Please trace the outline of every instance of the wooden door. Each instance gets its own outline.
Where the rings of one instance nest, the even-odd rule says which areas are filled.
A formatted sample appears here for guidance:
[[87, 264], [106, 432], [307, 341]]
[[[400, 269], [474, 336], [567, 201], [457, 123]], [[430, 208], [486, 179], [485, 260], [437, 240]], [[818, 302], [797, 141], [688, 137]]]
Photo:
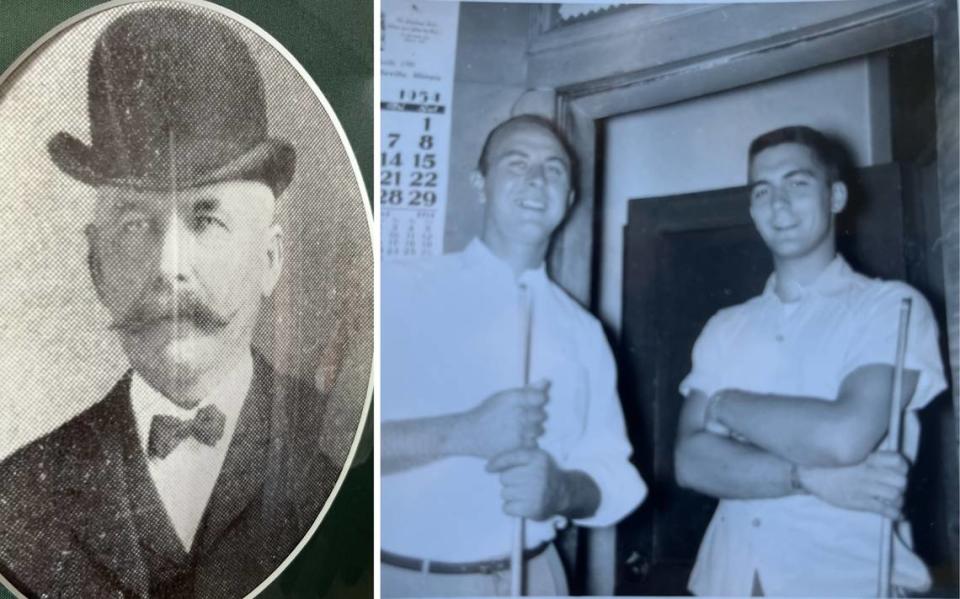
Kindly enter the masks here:
[[[625, 231], [622, 342], [620, 354], [622, 395], [638, 466], [651, 491], [645, 504], [618, 527], [618, 594], [672, 595], [686, 593], [686, 584], [701, 538], [717, 502], [710, 497], [679, 488], [674, 479], [673, 458], [677, 423], [682, 402], [677, 386], [690, 369], [690, 351], [705, 322], [720, 308], [740, 303], [760, 293], [772, 269], [771, 258], [749, 219], [746, 187], [630, 201]], [[916, 231], [921, 228], [912, 196], [918, 174], [899, 165], [882, 165], [861, 170], [852, 186], [850, 203], [838, 222], [838, 247], [854, 268], [869, 275], [910, 281], [914, 263], [927, 260]]]

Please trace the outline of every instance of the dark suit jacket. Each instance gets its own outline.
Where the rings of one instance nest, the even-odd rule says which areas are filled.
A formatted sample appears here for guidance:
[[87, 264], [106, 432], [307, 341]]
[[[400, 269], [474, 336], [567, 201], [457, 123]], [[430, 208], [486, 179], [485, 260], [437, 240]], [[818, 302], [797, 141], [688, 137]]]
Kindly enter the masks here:
[[[157, 571], [157, 559], [169, 554], [172, 526], [164, 515], [152, 519], [142, 505], [160, 505], [139, 443], [129, 397], [128, 375], [101, 401], [51, 433], [25, 446], [0, 464], [0, 571], [28, 596], [73, 597], [150, 597], [151, 573]], [[317, 517], [339, 474], [318, 445], [324, 401], [313, 388], [275, 373], [267, 363], [256, 356], [252, 383], [220, 474], [190, 554], [175, 546], [189, 562], [188, 597], [242, 597], [267, 577], [300, 541]], [[153, 596], [170, 594], [153, 589]]]

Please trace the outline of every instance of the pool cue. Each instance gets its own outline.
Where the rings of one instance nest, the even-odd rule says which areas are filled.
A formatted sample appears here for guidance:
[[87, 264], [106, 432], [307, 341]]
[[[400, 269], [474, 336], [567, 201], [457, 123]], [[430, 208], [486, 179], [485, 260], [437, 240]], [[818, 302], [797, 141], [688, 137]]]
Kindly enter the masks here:
[[[522, 595], [523, 576], [524, 572], [523, 553], [525, 543], [524, 536], [525, 519], [517, 516], [514, 521], [511, 549], [510, 564], [511, 577], [510, 596], [516, 597]], [[531, 343], [532, 315], [532, 303], [530, 299], [529, 292], [525, 285], [521, 285], [521, 306], [520, 319], [522, 335], [523, 373], [523, 387], [528, 386], [530, 381]]]
[[[889, 451], [900, 451], [900, 435], [903, 374], [909, 322], [912, 300], [908, 298], [904, 298], [901, 303], [897, 344], [896, 362], [894, 373], [892, 399], [890, 410], [887, 441], [884, 448]], [[893, 520], [882, 516], [880, 543], [880, 555], [878, 581], [878, 597], [884, 598], [891, 596], [892, 579], [892, 554], [894, 535]]]
[[514, 524], [510, 561], [511, 575], [510, 596], [517, 597], [522, 595], [523, 571], [524, 566], [523, 561], [524, 537], [524, 531], [525, 519], [521, 517], [515, 517]]

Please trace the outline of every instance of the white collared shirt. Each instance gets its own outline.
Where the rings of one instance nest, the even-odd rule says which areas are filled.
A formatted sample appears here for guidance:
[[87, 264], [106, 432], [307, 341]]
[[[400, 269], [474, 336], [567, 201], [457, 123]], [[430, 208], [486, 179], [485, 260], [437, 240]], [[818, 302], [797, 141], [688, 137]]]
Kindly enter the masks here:
[[[901, 298], [913, 298], [905, 366], [921, 373], [903, 422], [903, 453], [913, 460], [919, 444], [919, 422], [915, 413], [945, 388], [936, 323], [926, 299], [905, 283], [870, 279], [853, 271], [839, 255], [810, 287], [790, 290], [798, 300], [784, 303], [774, 292], [776, 279], [772, 275], [763, 294], [742, 304], [719, 311], [704, 328], [693, 349], [693, 369], [679, 387], [684, 396], [696, 388], [708, 395], [723, 388], [736, 388], [751, 392], [813, 397], [835, 402], [844, 378], [862, 365], [895, 363]], [[871, 596], [876, 593], [881, 525], [880, 515], [837, 508], [810, 494], [779, 498], [748, 500], [721, 500], [703, 540], [688, 587], [698, 595], [749, 595], [755, 570], [766, 594], [772, 596]], [[931, 584], [927, 568], [913, 552], [909, 525], [900, 524], [894, 550], [894, 585], [921, 591]]]
[[[253, 363], [251, 354], [247, 352], [219, 387], [213, 390], [208, 399], [189, 410], [178, 406], [152, 387], [137, 372], [133, 373], [130, 386], [131, 401], [141, 447], [146, 457], [151, 477], [172, 524], [185, 549], [190, 549], [223, 464], [245, 399], [252, 381]], [[148, 446], [150, 427], [154, 416], [167, 415], [186, 420], [194, 418], [199, 410], [208, 405], [215, 405], [226, 417], [223, 435], [214, 446], [208, 446], [191, 437], [185, 439], [165, 458], [149, 457]]]
[[[524, 336], [521, 284], [526, 285], [532, 306], [530, 381], [550, 381], [544, 434], [538, 445], [550, 453], [561, 468], [583, 470], [598, 484], [602, 499], [595, 515], [576, 523], [588, 526], [606, 526], [618, 521], [635, 508], [646, 495], [646, 487], [629, 461], [631, 451], [616, 390], [614, 361], [599, 323], [547, 278], [544, 268], [527, 271], [517, 281], [511, 269], [476, 239], [463, 252], [415, 262], [396, 262], [385, 266], [382, 277], [381, 414], [384, 421], [429, 417], [472, 409], [493, 393], [523, 386]], [[485, 460], [473, 457], [448, 457], [420, 467], [381, 477], [381, 537], [383, 550], [417, 558], [461, 562], [504, 557], [510, 550], [514, 518], [503, 513], [499, 475], [485, 472]], [[553, 539], [561, 519], [543, 522], [527, 521], [525, 539], [528, 548]]]

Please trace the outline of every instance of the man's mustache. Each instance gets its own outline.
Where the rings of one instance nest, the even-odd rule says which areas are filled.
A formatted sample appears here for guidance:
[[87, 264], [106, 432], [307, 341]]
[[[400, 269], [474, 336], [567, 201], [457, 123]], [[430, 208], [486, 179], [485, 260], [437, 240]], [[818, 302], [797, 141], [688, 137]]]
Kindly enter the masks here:
[[158, 324], [170, 322], [188, 322], [204, 333], [212, 333], [224, 328], [229, 322], [229, 318], [220, 314], [194, 295], [189, 293], [177, 296], [173, 301], [166, 302], [161, 306], [142, 301], [137, 303], [121, 318], [117, 320], [109, 327], [113, 330], [118, 330], [130, 333], [138, 333]]

